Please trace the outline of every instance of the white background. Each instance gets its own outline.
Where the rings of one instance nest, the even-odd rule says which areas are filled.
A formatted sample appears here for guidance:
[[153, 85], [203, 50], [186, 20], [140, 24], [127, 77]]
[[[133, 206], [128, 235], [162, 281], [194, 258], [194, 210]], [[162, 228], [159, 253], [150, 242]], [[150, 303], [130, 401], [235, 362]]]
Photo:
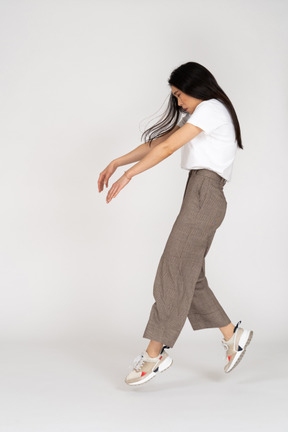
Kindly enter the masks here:
[[[110, 203], [106, 203], [107, 188], [99, 194], [97, 184], [100, 172], [113, 160], [141, 144], [141, 133], [156, 122], [167, 106], [170, 89], [167, 81], [173, 69], [189, 61], [195, 61], [208, 68], [232, 102], [240, 123], [244, 150], [238, 150], [231, 181], [226, 183], [224, 191], [228, 204], [226, 216], [214, 239], [206, 260], [206, 272], [209, 285], [234, 324], [242, 320], [241, 327], [254, 329], [255, 337], [269, 348], [269, 342], [287, 340], [287, 145], [287, 1], [170, 0], [136, 1], [0, 0], [0, 23], [1, 100], [0, 159], [0, 344], [71, 342], [93, 344], [101, 360], [107, 348], [115, 360], [110, 367], [117, 368], [119, 354], [125, 370], [127, 360], [147, 347], [149, 340], [141, 338], [153, 303], [152, 289], [158, 263], [172, 226], [180, 209], [188, 172], [180, 168], [180, 151], [134, 178]], [[172, 352], [187, 348], [194, 352], [193, 343], [202, 340], [218, 344], [222, 335], [218, 329], [193, 332], [188, 319]], [[131, 165], [118, 168], [109, 183], [109, 187], [128, 169]], [[121, 368], [116, 371], [116, 379], [122, 381]], [[60, 430], [75, 430], [67, 426]]]

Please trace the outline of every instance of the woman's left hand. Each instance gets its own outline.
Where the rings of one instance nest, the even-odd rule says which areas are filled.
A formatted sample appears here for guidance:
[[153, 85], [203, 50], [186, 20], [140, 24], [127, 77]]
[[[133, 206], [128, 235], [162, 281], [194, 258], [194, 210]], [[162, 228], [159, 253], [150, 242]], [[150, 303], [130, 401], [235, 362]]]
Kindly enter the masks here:
[[113, 184], [108, 192], [106, 199], [106, 202], [108, 203], [113, 199], [111, 198], [115, 198], [118, 194], [131, 180], [124, 174], [114, 183]]

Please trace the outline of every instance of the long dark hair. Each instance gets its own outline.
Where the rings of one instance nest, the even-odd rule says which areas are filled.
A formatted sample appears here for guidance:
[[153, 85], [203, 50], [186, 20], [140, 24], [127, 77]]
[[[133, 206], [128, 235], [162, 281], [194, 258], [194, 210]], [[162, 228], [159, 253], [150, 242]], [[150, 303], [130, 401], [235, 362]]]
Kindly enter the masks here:
[[[237, 143], [239, 148], [243, 149], [239, 122], [234, 108], [229, 98], [218, 84], [214, 76], [203, 66], [195, 62], [188, 62], [173, 70], [168, 80], [168, 84], [177, 88], [186, 94], [195, 98], [203, 100], [208, 100], [213, 98], [217, 99], [223, 103], [229, 111], [233, 121]], [[178, 107], [177, 98], [171, 93], [167, 109], [158, 122], [153, 126], [144, 131], [141, 137], [145, 141], [148, 139], [149, 146], [151, 146], [153, 139], [163, 136], [172, 130], [178, 122], [181, 114], [186, 112], [179, 105]]]

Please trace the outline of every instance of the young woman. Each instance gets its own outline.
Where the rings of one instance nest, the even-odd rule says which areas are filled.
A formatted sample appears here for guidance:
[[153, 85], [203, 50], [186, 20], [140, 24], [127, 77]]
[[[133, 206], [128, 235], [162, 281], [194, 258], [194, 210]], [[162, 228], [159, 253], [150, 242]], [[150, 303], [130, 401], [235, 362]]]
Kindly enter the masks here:
[[[193, 330], [209, 328], [219, 328], [224, 337], [221, 341], [225, 350], [225, 361], [224, 372], [229, 373], [241, 360], [253, 335], [253, 331], [239, 327], [240, 320], [235, 327], [210, 288], [205, 273], [205, 259], [216, 231], [223, 221], [226, 211], [227, 203], [223, 190], [225, 183], [231, 180], [233, 164], [238, 147], [243, 149], [240, 128], [237, 116], [231, 101], [220, 87], [212, 74], [203, 66], [194, 62], [188, 62], [173, 70], [168, 81], [171, 91], [168, 108], [166, 112], [158, 123], [144, 132], [142, 138], [149, 140], [129, 153], [112, 161], [99, 175], [98, 188], [100, 193], [103, 189], [104, 183], [108, 188], [108, 180], [118, 167], [139, 161], [125, 172], [110, 188], [106, 200], [108, 204], [135, 176], [159, 163], [181, 148], [181, 168], [189, 171], [181, 208], [169, 236], [159, 263], [154, 283], [153, 294], [155, 301], [151, 308], [150, 315], [143, 336], [150, 340], [147, 349], [135, 358], [124, 381], [129, 385], [138, 385], [146, 382], [169, 367], [173, 361], [164, 349], [173, 347], [188, 317]], [[179, 116], [184, 113], [185, 115], [179, 122]]]

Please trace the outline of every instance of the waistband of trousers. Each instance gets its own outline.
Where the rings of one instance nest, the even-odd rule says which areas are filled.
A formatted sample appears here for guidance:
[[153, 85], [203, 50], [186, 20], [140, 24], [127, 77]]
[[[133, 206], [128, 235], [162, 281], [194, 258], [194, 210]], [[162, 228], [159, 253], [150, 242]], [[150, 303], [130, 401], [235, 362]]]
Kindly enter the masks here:
[[223, 187], [226, 183], [228, 181], [214, 171], [206, 169], [191, 169], [189, 173], [189, 176], [193, 174], [194, 175], [199, 175], [211, 178], [219, 182], [219, 184], [223, 185]]

